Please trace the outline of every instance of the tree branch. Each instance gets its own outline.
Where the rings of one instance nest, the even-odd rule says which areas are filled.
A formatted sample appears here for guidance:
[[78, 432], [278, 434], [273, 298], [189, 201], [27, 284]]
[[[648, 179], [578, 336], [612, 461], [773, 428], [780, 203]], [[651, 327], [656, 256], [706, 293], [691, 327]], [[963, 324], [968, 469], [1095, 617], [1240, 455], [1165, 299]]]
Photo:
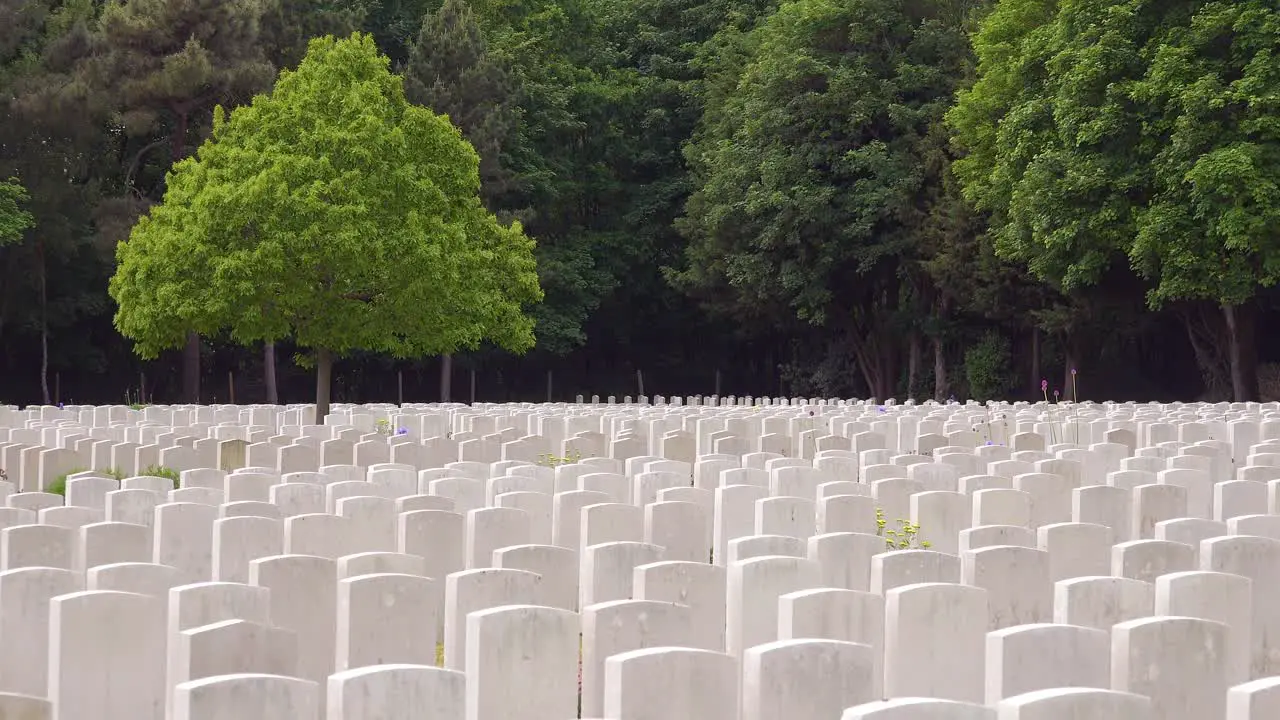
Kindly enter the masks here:
[[135, 154], [128, 167], [125, 177], [125, 185], [132, 191], [136, 193], [138, 192], [134, 185], [133, 180], [141, 161], [142, 157], [148, 152], [168, 142], [170, 138], [164, 137], [146, 145]]

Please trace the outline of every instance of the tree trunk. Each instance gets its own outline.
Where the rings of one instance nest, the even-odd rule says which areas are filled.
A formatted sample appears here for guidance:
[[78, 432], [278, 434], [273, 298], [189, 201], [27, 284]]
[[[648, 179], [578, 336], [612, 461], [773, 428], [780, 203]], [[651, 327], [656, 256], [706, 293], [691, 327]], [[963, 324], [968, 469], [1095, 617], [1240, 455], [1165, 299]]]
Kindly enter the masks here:
[[[41, 354], [40, 377], [42, 396], [42, 401], [44, 405], [50, 405], [51, 403], [48, 379], [48, 334], [47, 313], [42, 310], [41, 327]], [[42, 303], [47, 302], [42, 296]]]
[[316, 424], [324, 424], [324, 417], [329, 413], [332, 371], [332, 357], [329, 349], [317, 348], [315, 352], [316, 372]]
[[1233, 401], [1238, 402], [1247, 402], [1256, 401], [1260, 395], [1257, 373], [1256, 332], [1256, 320], [1251, 308], [1242, 306], [1223, 305], [1222, 310], [1228, 333], [1228, 353]]
[[447, 403], [451, 401], [451, 383], [453, 371], [453, 356], [450, 354], [446, 354], [441, 357], [440, 378], [440, 402]]
[[843, 345], [832, 344], [827, 353], [839, 352], [843, 347], [851, 347], [856, 366], [864, 382], [868, 398], [884, 402], [885, 398], [877, 397], [881, 384], [879, 373], [879, 363], [878, 350], [872, 341], [862, 342], [862, 337], [857, 327], [850, 329], [850, 335]]
[[1225, 321], [1222, 311], [1207, 313], [1204, 305], [1192, 305], [1180, 313], [1204, 384], [1203, 398], [1212, 401], [1231, 398], [1231, 385], [1229, 365], [1229, 359], [1223, 357], [1223, 345], [1229, 344], [1229, 340], [1224, 339], [1222, 329], [1215, 327], [1217, 320]]
[[923, 351], [920, 333], [916, 331], [910, 334], [908, 352], [908, 367], [907, 396], [909, 400], [916, 397]]
[[1064, 337], [1064, 372], [1061, 396], [1063, 400], [1071, 399], [1074, 400], [1072, 370], [1077, 368], [1078, 359], [1079, 357], [1078, 348], [1073, 337], [1069, 334]]
[[934, 380], [935, 378], [934, 401], [945, 402], [950, 396], [950, 385], [946, 363], [946, 354], [944, 333], [949, 310], [949, 300], [944, 294], [937, 299], [936, 320], [938, 325], [933, 339]]
[[1031, 327], [1031, 342], [1030, 393], [1031, 397], [1035, 398], [1040, 396], [1040, 383], [1042, 378], [1041, 369], [1042, 357], [1042, 342], [1040, 329], [1037, 327]]
[[894, 396], [894, 386], [895, 388], [894, 378], [896, 374], [891, 374], [887, 372], [881, 374], [879, 382], [879, 386], [876, 392], [878, 402], [882, 404]]
[[[195, 332], [189, 332], [183, 354], [183, 398], [185, 402], [195, 404], [200, 403], [201, 355], [200, 335]], [[186, 113], [175, 109], [176, 126], [169, 137], [172, 162], [176, 163], [185, 157], [185, 142], [188, 129], [188, 117]]]
[[875, 373], [876, 381], [874, 392], [879, 403], [883, 404], [895, 394], [898, 372], [896, 364], [896, 345], [890, 342], [884, 341], [877, 343], [876, 352], [873, 356], [877, 368]]
[[188, 332], [187, 341], [183, 351], [183, 398], [185, 403], [200, 404], [201, 340], [200, 335], [195, 332]]
[[950, 388], [947, 372], [944, 342], [940, 337], [935, 337], [933, 341], [935, 386], [934, 393], [934, 400], [941, 402], [947, 400]]
[[278, 388], [277, 383], [276, 360], [275, 346], [274, 342], [266, 342], [264, 345], [264, 379], [268, 404], [274, 405], [279, 404]]
[[51, 405], [48, 383], [48, 316], [47, 270], [45, 262], [44, 245], [42, 240], [37, 240], [37, 250], [39, 258], [40, 270], [41, 340], [41, 355], [40, 378], [43, 405]]

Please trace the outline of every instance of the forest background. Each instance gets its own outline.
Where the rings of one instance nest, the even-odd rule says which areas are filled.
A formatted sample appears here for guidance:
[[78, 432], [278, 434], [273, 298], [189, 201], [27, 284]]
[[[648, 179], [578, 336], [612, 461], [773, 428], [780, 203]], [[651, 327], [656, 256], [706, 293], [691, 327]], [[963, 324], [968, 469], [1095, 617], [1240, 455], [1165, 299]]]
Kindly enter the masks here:
[[499, 218], [520, 220], [534, 240], [545, 301], [535, 307], [537, 348], [519, 358], [492, 348], [412, 361], [356, 352], [334, 366], [334, 401], [565, 401], [578, 395], [709, 394], [985, 399], [994, 397], [1165, 400], [1280, 398], [1280, 335], [1266, 331], [1277, 319], [1280, 219], [1280, 18], [1265, 2], [1055, 2], [1024, 0], [343, 0], [0, 0], [0, 180], [0, 242], [0, 402], [297, 402], [309, 399], [314, 382], [288, 342], [246, 348], [216, 336], [144, 363], [111, 324], [115, 308], [107, 292], [118, 243], [165, 192], [166, 171], [209, 136], [215, 107], [244, 105], [302, 59], [310, 37], [368, 32], [404, 80], [407, 99], [449, 116], [479, 153], [482, 200]]

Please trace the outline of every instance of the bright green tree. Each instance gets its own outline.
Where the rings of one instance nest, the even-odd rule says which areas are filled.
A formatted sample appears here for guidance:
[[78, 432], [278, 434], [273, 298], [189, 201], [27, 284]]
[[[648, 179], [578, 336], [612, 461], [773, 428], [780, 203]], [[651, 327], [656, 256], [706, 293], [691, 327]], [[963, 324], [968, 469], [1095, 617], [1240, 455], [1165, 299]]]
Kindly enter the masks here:
[[525, 306], [541, 300], [531, 242], [517, 223], [505, 227], [480, 204], [477, 154], [447, 119], [406, 101], [400, 76], [392, 75], [370, 36], [357, 34], [348, 39], [316, 38], [296, 72], [283, 71], [272, 92], [226, 116], [217, 113], [212, 138], [192, 157], [179, 163], [170, 174], [165, 200], [140, 221], [118, 251], [119, 266], [110, 289], [119, 306], [115, 324], [145, 357], [181, 343], [183, 329], [194, 328], [206, 334], [226, 329], [237, 342], [274, 341], [289, 337], [312, 351], [317, 373], [317, 418], [327, 413], [333, 356], [362, 348], [403, 357], [444, 354], [488, 340], [517, 353], [533, 347], [533, 321], [524, 314]]

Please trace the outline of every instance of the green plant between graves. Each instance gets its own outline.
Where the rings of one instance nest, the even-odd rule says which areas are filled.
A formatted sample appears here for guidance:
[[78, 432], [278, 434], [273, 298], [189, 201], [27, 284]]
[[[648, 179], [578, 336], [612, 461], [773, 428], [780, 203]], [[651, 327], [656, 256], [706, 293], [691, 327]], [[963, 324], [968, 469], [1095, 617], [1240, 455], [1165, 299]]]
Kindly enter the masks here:
[[180, 482], [180, 472], [167, 467], [156, 465], [151, 465], [137, 475], [140, 476], [167, 478], [172, 481], [174, 489], [178, 489]]
[[[180, 473], [170, 468], [157, 465], [150, 465], [136, 476], [157, 477], [171, 480], [175, 489], [179, 488], [180, 478]], [[88, 471], [87, 469], [81, 468], [72, 470], [57, 477], [45, 487], [44, 492], [65, 496], [67, 479], [71, 476]], [[119, 468], [111, 468], [104, 470], [97, 470], [91, 471], [96, 475], [113, 479], [118, 482], [123, 480], [126, 476]]]
[[150, 403], [145, 402], [141, 391], [135, 393], [131, 390], [126, 390], [125, 395], [125, 404], [131, 409], [137, 411], [150, 406]]
[[44, 488], [44, 492], [54, 494], [65, 496], [66, 483], [69, 476], [88, 471], [84, 468], [77, 468], [60, 475], [57, 477]]
[[931, 547], [931, 543], [927, 541], [920, 541], [919, 534], [920, 526], [903, 519], [897, 519], [898, 529], [889, 529], [887, 519], [882, 508], [876, 508], [877, 535], [884, 538], [889, 549], [927, 549]]
[[572, 464], [580, 461], [584, 455], [579, 451], [575, 449], [563, 456], [559, 456], [548, 453], [539, 455], [537, 464], [541, 466], [550, 467]]

